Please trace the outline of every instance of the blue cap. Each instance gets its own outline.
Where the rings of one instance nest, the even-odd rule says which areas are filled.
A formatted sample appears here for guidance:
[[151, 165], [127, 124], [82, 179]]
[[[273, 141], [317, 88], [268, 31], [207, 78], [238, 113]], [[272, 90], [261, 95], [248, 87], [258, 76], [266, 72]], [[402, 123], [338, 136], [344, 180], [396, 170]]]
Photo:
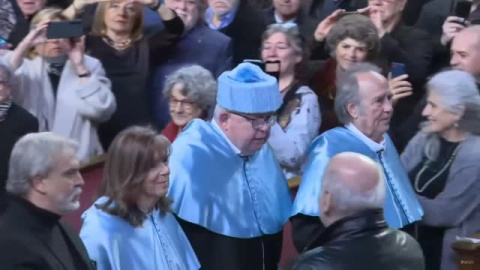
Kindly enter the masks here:
[[228, 111], [249, 114], [263, 114], [276, 112], [282, 104], [283, 100], [282, 96], [279, 91], [277, 80], [273, 77], [263, 72], [260, 67], [250, 63], [240, 63], [235, 69], [222, 73], [218, 79], [218, 83], [217, 104]]

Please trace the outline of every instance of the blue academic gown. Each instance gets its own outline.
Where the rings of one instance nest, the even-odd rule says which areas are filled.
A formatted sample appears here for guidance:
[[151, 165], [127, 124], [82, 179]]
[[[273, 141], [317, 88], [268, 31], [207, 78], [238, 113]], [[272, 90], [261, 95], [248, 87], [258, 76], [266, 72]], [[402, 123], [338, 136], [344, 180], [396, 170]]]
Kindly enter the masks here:
[[262, 149], [249, 158], [243, 158], [236, 154], [232, 147], [218, 128], [213, 127], [213, 123], [209, 123], [202, 120], [194, 120], [186, 127], [172, 145], [172, 153], [169, 160], [170, 170], [170, 185], [168, 196], [173, 199], [172, 210], [182, 219], [201, 226], [209, 230], [222, 235], [239, 238], [251, 238], [279, 232], [288, 219], [291, 208], [291, 199], [286, 180], [280, 167], [268, 145], [264, 145]]
[[172, 208], [191, 243], [203, 268], [211, 270], [276, 269], [280, 259], [282, 244], [282, 227], [287, 222], [291, 209], [291, 197], [282, 171], [271, 149], [266, 145], [249, 158], [239, 156], [216, 123], [209, 123], [202, 120], [193, 120], [173, 143], [169, 163], [171, 172], [170, 177], [170, 187], [168, 196], [174, 200]]
[[133, 227], [123, 219], [96, 208], [95, 204], [106, 202], [107, 197], [101, 197], [82, 215], [83, 223], [80, 236], [87, 249], [90, 259], [96, 262], [97, 269], [102, 270], [129, 270], [142, 269], [183, 270], [200, 269], [200, 264], [189, 242], [174, 216], [170, 213], [161, 214], [157, 209], [152, 212], [140, 227]]
[[383, 168], [384, 176], [387, 188], [385, 205], [384, 206], [384, 214], [386, 221], [391, 228], [401, 228], [408, 224], [420, 220], [423, 215], [423, 211], [418, 201], [412, 188], [407, 174], [401, 162], [397, 152], [390, 138], [385, 134], [385, 149], [380, 153], [374, 152], [351, 131], [344, 127], [337, 127], [322, 134], [314, 140], [309, 151], [309, 156], [307, 164], [292, 210], [292, 216], [299, 214], [318, 217], [319, 213], [318, 201], [321, 193], [321, 181], [326, 167], [333, 156], [343, 152], [353, 152], [362, 154], [377, 162]]

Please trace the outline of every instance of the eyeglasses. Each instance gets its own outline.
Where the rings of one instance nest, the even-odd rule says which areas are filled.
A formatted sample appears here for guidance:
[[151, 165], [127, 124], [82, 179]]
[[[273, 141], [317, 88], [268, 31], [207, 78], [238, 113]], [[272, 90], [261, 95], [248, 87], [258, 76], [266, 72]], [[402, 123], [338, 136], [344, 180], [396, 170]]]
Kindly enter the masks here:
[[178, 100], [173, 98], [170, 98], [169, 101], [169, 106], [171, 107], [175, 107], [179, 105], [184, 109], [186, 110], [190, 110], [194, 109], [196, 103], [191, 101], [182, 100]]
[[276, 115], [273, 115], [267, 116], [263, 118], [252, 118], [248, 116], [241, 114], [235, 114], [242, 117], [247, 120], [251, 123], [253, 129], [259, 129], [265, 126], [266, 124], [268, 127], [272, 127], [277, 121], [277, 119]]

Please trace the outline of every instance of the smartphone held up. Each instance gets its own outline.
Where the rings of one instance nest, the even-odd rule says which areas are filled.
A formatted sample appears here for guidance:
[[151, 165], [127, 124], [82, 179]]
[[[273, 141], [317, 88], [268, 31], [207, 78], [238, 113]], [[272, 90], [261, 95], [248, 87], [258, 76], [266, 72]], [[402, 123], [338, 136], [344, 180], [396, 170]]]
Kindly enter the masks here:
[[84, 34], [83, 24], [81, 20], [71, 20], [67, 21], [55, 21], [49, 23], [47, 28], [46, 35], [47, 39], [66, 39], [77, 38], [83, 36]]

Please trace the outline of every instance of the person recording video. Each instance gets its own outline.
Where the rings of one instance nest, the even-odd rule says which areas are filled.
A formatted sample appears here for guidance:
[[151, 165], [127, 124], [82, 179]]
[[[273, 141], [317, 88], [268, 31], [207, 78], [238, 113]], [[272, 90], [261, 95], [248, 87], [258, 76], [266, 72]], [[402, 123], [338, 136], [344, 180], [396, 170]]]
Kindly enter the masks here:
[[84, 160], [103, 152], [97, 136], [96, 124], [107, 121], [116, 109], [116, 102], [111, 90], [111, 85], [100, 62], [96, 59], [84, 54], [83, 38], [63, 39], [57, 34], [57, 39], [46, 39], [47, 29], [51, 23], [66, 20], [61, 14], [62, 10], [50, 8], [40, 11], [32, 20], [32, 26], [30, 32], [20, 43], [14, 51], [5, 53], [0, 59], [15, 74], [14, 79], [18, 87], [12, 94], [14, 101], [38, 118], [40, 131], [51, 131], [57, 134], [74, 139], [79, 143], [78, 157]]

